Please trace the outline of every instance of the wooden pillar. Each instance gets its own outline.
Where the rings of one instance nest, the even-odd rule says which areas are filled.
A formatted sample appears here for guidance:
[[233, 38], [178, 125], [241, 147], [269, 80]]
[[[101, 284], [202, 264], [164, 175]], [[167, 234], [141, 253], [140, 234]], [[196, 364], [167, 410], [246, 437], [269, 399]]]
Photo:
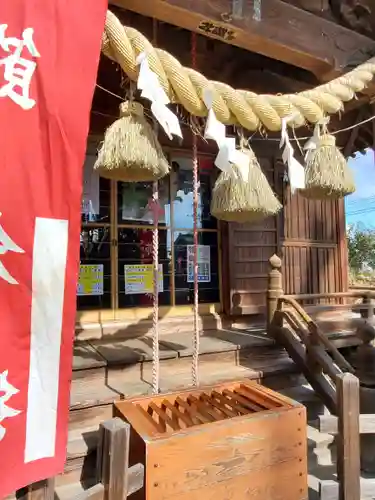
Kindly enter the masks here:
[[279, 298], [284, 294], [282, 285], [281, 260], [275, 253], [269, 260], [271, 269], [268, 275], [267, 303], [267, 332], [271, 335], [271, 326], [274, 322], [274, 317], [276, 310], [277, 312]]

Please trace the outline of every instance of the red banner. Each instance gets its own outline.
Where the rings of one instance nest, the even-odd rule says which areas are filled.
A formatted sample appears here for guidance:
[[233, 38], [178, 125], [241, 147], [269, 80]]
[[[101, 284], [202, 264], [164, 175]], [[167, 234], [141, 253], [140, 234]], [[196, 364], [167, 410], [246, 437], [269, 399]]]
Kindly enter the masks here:
[[78, 270], [82, 173], [89, 122], [90, 107], [94, 89], [107, 0], [1, 0], [0, 5], [0, 327], [0, 498], [23, 486], [62, 472], [66, 456], [67, 433], [73, 340], [76, 309], [76, 291]]

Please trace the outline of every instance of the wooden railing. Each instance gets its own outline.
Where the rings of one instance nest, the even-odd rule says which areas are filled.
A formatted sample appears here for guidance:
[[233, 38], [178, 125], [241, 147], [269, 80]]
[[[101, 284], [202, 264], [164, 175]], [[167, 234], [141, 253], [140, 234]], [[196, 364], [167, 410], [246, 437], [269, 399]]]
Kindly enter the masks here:
[[365, 500], [375, 498], [375, 478], [361, 478], [361, 457], [360, 434], [375, 434], [375, 414], [360, 415], [360, 388], [359, 379], [351, 374], [339, 375], [337, 381], [337, 399], [338, 405], [337, 416], [329, 415], [322, 415], [319, 419], [319, 431], [337, 436], [337, 481], [331, 480], [320, 480], [319, 495], [321, 500], [330, 500], [334, 499], [345, 500]]
[[[370, 343], [375, 337], [375, 330], [373, 326], [375, 291], [367, 290], [352, 290], [348, 292], [292, 295], [285, 295], [282, 286], [281, 261], [275, 254], [270, 260], [271, 267], [269, 275], [269, 281], [267, 299], [267, 325], [268, 333], [284, 346], [301, 371], [332, 414], [337, 414], [337, 404], [336, 385], [337, 377], [345, 373], [354, 373], [354, 369], [335, 346], [313, 317], [317, 316], [321, 313], [347, 311], [357, 313], [357, 317], [353, 317], [347, 320], [346, 326], [352, 329], [359, 342]], [[303, 308], [302, 303], [310, 303]]]
[[[130, 425], [119, 418], [114, 418], [101, 424], [99, 428], [99, 440], [97, 454], [97, 484], [78, 495], [74, 496], [74, 500], [121, 500], [125, 499], [142, 488], [144, 483], [144, 464], [136, 464], [129, 468], [129, 453]], [[17, 499], [28, 500], [52, 500], [56, 498], [55, 491], [55, 480], [52, 478], [34, 484], [17, 492]]]
[[[328, 292], [308, 294], [297, 294], [289, 295], [285, 294], [282, 286], [283, 280], [281, 268], [282, 263], [280, 258], [275, 255], [270, 258], [270, 270], [268, 278], [267, 303], [267, 323], [269, 328], [274, 320], [274, 315], [279, 307], [279, 299], [282, 297], [287, 297], [294, 300], [302, 305], [305, 312], [314, 317], [320, 313], [346, 311], [359, 314], [362, 319], [368, 319], [374, 317], [374, 310], [375, 304], [371, 304], [375, 297], [375, 288], [355, 287], [351, 287], [348, 292]], [[352, 327], [356, 327], [358, 324], [353, 317]]]
[[[320, 500], [366, 500], [375, 498], [375, 479], [361, 479], [361, 461], [369, 450], [369, 461], [373, 462], [375, 442], [364, 441], [362, 451], [360, 445], [360, 433], [375, 433], [375, 415], [360, 415], [360, 391], [369, 391], [371, 401], [375, 394], [375, 346], [374, 309], [375, 289], [355, 288], [343, 293], [329, 293], [294, 295], [285, 295], [282, 288], [281, 261], [274, 255], [270, 260], [271, 265], [267, 301], [267, 325], [269, 334], [284, 346], [332, 415], [320, 416], [320, 431], [337, 436], [337, 481], [320, 481]], [[346, 320], [346, 327], [352, 329], [359, 342], [356, 353], [356, 369], [348, 362], [331, 341], [327, 332], [323, 332], [315, 318], [321, 313], [344, 311], [358, 313]]]

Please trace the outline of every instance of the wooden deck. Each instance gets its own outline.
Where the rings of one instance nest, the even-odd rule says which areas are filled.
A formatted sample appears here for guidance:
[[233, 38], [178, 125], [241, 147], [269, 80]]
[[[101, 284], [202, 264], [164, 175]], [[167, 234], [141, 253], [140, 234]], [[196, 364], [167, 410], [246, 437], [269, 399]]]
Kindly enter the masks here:
[[[89, 487], [94, 482], [94, 472], [99, 423], [112, 416], [112, 403], [117, 400], [129, 398], [139, 395], [151, 394], [152, 360], [152, 341], [149, 336], [132, 339], [79, 341], [75, 346], [72, 384], [68, 450], [65, 474], [57, 477], [56, 486], [59, 498], [69, 500], [76, 489]], [[229, 330], [214, 330], [206, 332], [201, 338], [200, 351], [200, 381], [202, 385], [247, 378], [260, 381], [275, 389], [300, 385], [302, 378], [297, 372], [294, 364], [285, 351], [268, 338], [263, 327], [253, 327], [245, 331]], [[170, 335], [166, 334], [160, 337], [160, 364], [161, 390], [165, 392], [191, 386], [192, 334], [184, 333]]]
[[[81, 491], [95, 483], [96, 450], [99, 424], [112, 416], [112, 405], [114, 401], [152, 393], [152, 340], [148, 335], [136, 338], [77, 341], [74, 350], [68, 446], [65, 473], [56, 478], [56, 499], [69, 500]], [[269, 387], [279, 391], [292, 391], [289, 395], [304, 402], [303, 395], [301, 400], [301, 386], [306, 382], [285, 350], [268, 337], [263, 326], [246, 327], [240, 324], [238, 328], [205, 331], [200, 343], [200, 385], [207, 385], [246, 378], [259, 381]], [[162, 393], [188, 387], [191, 382], [192, 334], [187, 332], [160, 335], [160, 372]], [[353, 339], [350, 332], [341, 331], [329, 335], [336, 338], [335, 343], [339, 346], [351, 344]], [[313, 408], [322, 406], [315, 396]]]

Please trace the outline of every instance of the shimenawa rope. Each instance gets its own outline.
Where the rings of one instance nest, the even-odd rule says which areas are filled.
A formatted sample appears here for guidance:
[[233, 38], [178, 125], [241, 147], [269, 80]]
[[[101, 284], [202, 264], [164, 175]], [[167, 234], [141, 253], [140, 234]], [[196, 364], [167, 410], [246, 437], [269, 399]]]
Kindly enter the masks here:
[[372, 79], [375, 73], [375, 58], [370, 59], [350, 72], [323, 85], [297, 94], [273, 95], [259, 95], [253, 92], [234, 89], [228, 85], [220, 82], [210, 81], [194, 69], [183, 67], [175, 57], [163, 50], [154, 48], [147, 38], [134, 28], [123, 26], [119, 20], [112, 12], [108, 11], [102, 43], [102, 50], [104, 54], [119, 64], [130, 79], [136, 81], [138, 74], [136, 59], [139, 53], [146, 52], [151, 69], [157, 74], [160, 83], [172, 101], [181, 104], [190, 113], [197, 116], [206, 116], [208, 112], [203, 100], [203, 91], [209, 87], [214, 93], [213, 109], [219, 121], [227, 125], [239, 125], [251, 131], [264, 127], [272, 131], [281, 130], [281, 118], [288, 116], [294, 117], [288, 122], [290, 126], [296, 128], [303, 126], [306, 122], [317, 123], [327, 115], [336, 113], [343, 109], [343, 103], [352, 100], [357, 92], [362, 91]]

